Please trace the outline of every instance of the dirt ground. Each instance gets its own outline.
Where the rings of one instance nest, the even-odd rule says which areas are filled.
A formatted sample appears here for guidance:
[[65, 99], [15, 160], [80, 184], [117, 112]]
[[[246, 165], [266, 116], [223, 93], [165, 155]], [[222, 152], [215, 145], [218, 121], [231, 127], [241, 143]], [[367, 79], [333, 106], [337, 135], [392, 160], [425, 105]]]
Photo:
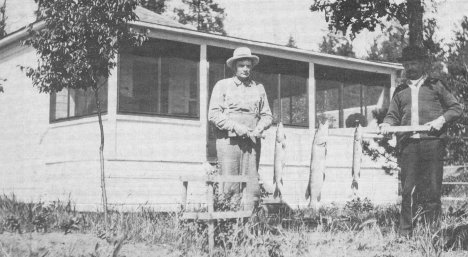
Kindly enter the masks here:
[[[62, 233], [30, 233], [21, 235], [6, 232], [0, 235], [0, 257], [30, 256], [47, 257], [56, 256], [79, 257], [97, 257], [112, 256], [115, 249], [115, 245], [97, 237], [97, 236], [89, 234], [69, 234], [65, 235]], [[148, 245], [141, 243], [131, 244], [133, 243], [124, 243], [117, 255], [120, 257], [144, 257], [152, 256], [156, 257], [161, 256], [179, 256], [182, 254], [168, 245]]]

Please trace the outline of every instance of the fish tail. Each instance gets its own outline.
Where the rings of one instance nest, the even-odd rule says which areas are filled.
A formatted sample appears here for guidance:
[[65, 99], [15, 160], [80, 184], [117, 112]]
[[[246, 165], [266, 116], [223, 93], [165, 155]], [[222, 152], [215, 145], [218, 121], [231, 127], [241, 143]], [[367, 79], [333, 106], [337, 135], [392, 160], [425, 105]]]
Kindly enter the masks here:
[[276, 187], [273, 195], [275, 199], [276, 198], [279, 196], [281, 199], [282, 197], [282, 195], [280, 190], [279, 187]]

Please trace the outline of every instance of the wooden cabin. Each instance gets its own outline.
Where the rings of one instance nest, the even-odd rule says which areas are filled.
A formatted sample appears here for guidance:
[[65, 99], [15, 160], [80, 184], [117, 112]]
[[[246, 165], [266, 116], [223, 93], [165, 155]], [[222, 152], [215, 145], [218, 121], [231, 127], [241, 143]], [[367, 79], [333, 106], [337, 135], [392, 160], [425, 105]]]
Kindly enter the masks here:
[[[236, 47], [247, 46], [260, 58], [260, 63], [254, 68], [253, 79], [264, 84], [276, 123], [280, 120], [285, 124], [287, 136], [287, 156], [283, 190], [283, 201], [292, 207], [304, 207], [307, 203], [304, 197], [308, 179], [312, 142], [319, 115], [326, 115], [332, 120], [329, 139], [326, 176], [322, 196], [323, 203], [344, 203], [351, 194], [351, 176], [353, 128], [346, 128], [346, 119], [356, 112], [372, 126], [372, 110], [383, 110], [387, 107], [398, 73], [402, 68], [399, 64], [375, 62], [326, 54], [262, 42], [200, 32], [139, 7], [136, 11], [141, 20], [132, 23], [133, 27], [149, 29], [149, 39], [142, 47], [117, 55], [118, 65], [100, 94], [104, 113], [105, 147], [104, 151], [108, 202], [116, 208], [122, 207], [132, 209], [145, 206], [160, 210], [175, 210], [179, 208], [182, 183], [178, 180], [181, 175], [201, 175], [205, 173], [202, 162], [216, 162], [216, 151], [211, 127], [207, 121], [207, 108], [213, 86], [219, 80], [233, 75], [225, 63]], [[37, 58], [34, 49], [20, 44], [28, 35], [26, 27], [0, 40], [0, 77], [7, 79], [3, 84], [5, 93], [0, 93], [0, 188], [5, 195], [13, 194], [26, 201], [72, 200], [79, 209], [97, 210], [101, 203], [99, 156], [100, 133], [94, 96], [91, 91], [66, 90], [50, 95], [39, 92], [18, 66], [35, 66]], [[381, 164], [364, 157], [361, 177], [360, 194], [378, 204], [393, 203], [397, 200], [398, 177], [387, 175], [381, 168]], [[262, 144], [260, 175], [266, 189], [272, 191], [275, 124], [265, 134]], [[202, 196], [205, 189], [203, 184], [189, 185], [188, 203], [196, 205], [205, 201]], [[43, 29], [44, 23], [33, 24], [35, 29]]]

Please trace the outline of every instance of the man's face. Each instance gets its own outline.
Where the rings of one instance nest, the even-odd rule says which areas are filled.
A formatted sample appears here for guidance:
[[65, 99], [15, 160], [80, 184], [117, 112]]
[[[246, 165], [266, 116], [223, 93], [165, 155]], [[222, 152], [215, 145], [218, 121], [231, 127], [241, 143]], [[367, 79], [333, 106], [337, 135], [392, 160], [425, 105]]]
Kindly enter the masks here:
[[239, 80], [243, 81], [248, 79], [250, 77], [250, 73], [252, 68], [252, 61], [249, 59], [242, 59], [236, 62], [236, 76]]
[[407, 79], [414, 80], [419, 79], [424, 73], [424, 65], [423, 61], [417, 60], [411, 60], [413, 61], [409, 61], [403, 62], [403, 67], [405, 68], [406, 74]]

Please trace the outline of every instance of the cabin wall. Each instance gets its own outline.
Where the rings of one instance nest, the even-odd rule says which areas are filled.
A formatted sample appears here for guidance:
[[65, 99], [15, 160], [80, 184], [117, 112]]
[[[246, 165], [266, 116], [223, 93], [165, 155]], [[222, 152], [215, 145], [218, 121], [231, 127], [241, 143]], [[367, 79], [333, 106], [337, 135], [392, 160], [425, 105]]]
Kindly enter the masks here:
[[[5, 92], [0, 94], [0, 172], [2, 177], [0, 188], [5, 194], [13, 193], [22, 200], [72, 200], [80, 210], [93, 210], [100, 207], [101, 201], [99, 154], [100, 133], [96, 117], [85, 117], [49, 123], [50, 95], [39, 94], [37, 89], [31, 86], [31, 80], [19, 69], [17, 65], [36, 66], [34, 49], [21, 47], [17, 44], [3, 48], [0, 53], [0, 68], [7, 82], [3, 83]], [[202, 45], [200, 68], [200, 119], [179, 118], [143, 115], [121, 114], [117, 112], [118, 104], [117, 71], [113, 72], [108, 84], [108, 112], [103, 117], [105, 136], [105, 161], [108, 203], [115, 208], [135, 209], [143, 205], [159, 210], [178, 210], [183, 185], [179, 180], [180, 175], [202, 175], [206, 173], [202, 165], [206, 158], [207, 137], [206, 112], [208, 93], [207, 79], [206, 46]], [[283, 201], [294, 207], [305, 207], [308, 202], [304, 197], [308, 179], [312, 143], [314, 135], [314, 119], [309, 118], [310, 127], [294, 127], [286, 126], [287, 142], [286, 168], [283, 177]], [[342, 203], [349, 199], [351, 194], [352, 137], [353, 129], [333, 129], [329, 139], [326, 175], [321, 201], [325, 203], [337, 202]], [[395, 176], [386, 175], [379, 164], [364, 157], [361, 174], [361, 195], [379, 204], [396, 202], [398, 181]], [[276, 127], [272, 126], [265, 134], [267, 139], [262, 140], [261, 164], [259, 173], [267, 191], [273, 192], [273, 172], [274, 142]], [[188, 203], [195, 207], [206, 202], [204, 195], [206, 188], [202, 183], [189, 184]], [[314, 92], [314, 80], [308, 82], [308, 93]], [[316, 97], [310, 97], [309, 106]], [[270, 50], [258, 54], [270, 54]], [[313, 74], [313, 69], [309, 69], [309, 74]]]
[[33, 198], [38, 199], [37, 191], [40, 187], [41, 177], [45, 169], [43, 161], [45, 152], [39, 147], [47, 130], [49, 109], [49, 95], [39, 93], [37, 89], [32, 87], [31, 82], [20, 69], [17, 65], [30, 66], [36, 65], [32, 49], [24, 47], [17, 44], [4, 47], [0, 52], [0, 76], [6, 80], [3, 84], [4, 92], [0, 94], [0, 170], [1, 174], [0, 189], [6, 196], [13, 192], [17, 197], [25, 199]]

